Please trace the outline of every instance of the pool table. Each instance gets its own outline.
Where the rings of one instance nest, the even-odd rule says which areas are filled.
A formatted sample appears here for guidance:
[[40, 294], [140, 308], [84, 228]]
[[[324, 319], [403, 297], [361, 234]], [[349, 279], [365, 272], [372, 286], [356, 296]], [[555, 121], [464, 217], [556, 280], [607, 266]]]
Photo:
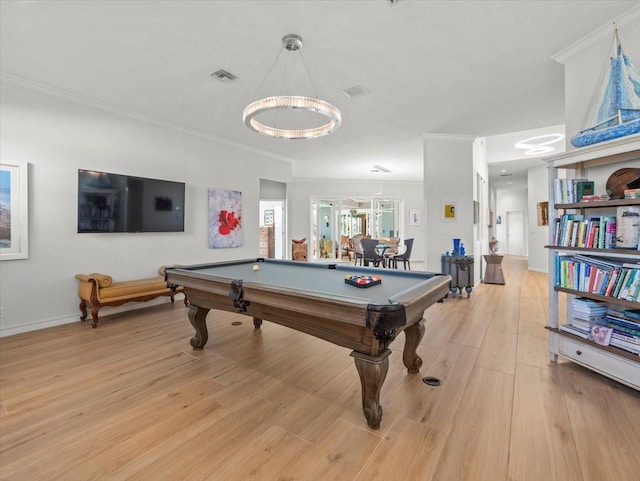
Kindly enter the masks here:
[[[359, 267], [346, 264], [307, 263], [260, 258], [171, 268], [166, 268], [166, 281], [171, 285], [182, 285], [189, 300], [188, 317], [196, 333], [189, 342], [196, 349], [203, 349], [208, 339], [206, 317], [210, 309], [238, 312], [253, 317], [254, 328], [259, 328], [264, 320], [283, 325], [350, 349], [361, 380], [363, 412], [369, 426], [378, 429], [383, 415], [378, 397], [388, 369], [389, 345], [401, 331], [405, 332], [406, 340], [402, 360], [410, 373], [418, 373], [423, 360], [415, 352], [424, 334], [423, 312], [430, 306], [446, 297], [451, 279], [448, 275], [424, 272], [398, 271]], [[381, 275], [381, 283], [364, 289], [345, 283], [346, 275]]]

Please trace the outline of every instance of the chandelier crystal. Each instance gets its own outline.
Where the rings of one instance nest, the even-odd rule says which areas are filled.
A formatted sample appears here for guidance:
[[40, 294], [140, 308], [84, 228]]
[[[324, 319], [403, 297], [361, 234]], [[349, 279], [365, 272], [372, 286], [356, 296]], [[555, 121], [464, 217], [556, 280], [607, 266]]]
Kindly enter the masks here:
[[[246, 107], [243, 112], [243, 120], [246, 126], [260, 134], [276, 138], [293, 139], [305, 139], [321, 137], [333, 133], [341, 124], [341, 113], [335, 106], [323, 100], [305, 96], [285, 95], [281, 96], [271, 96], [253, 102]], [[279, 128], [259, 122], [256, 118], [259, 114], [280, 109], [303, 110], [320, 114], [326, 117], [329, 121], [317, 127], [300, 129]], [[302, 45], [302, 38], [294, 34], [289, 34], [282, 38], [283, 46], [288, 51], [298, 51]]]

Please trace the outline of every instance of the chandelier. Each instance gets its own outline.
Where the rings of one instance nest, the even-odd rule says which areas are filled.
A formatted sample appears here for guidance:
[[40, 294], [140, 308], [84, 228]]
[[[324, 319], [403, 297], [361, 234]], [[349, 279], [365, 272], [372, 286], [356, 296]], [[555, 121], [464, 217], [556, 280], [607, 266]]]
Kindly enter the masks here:
[[[320, 137], [330, 134], [336, 130], [341, 125], [341, 115], [339, 110], [331, 104], [317, 98], [303, 96], [282, 95], [266, 97], [253, 102], [244, 109], [243, 118], [245, 125], [260, 134], [276, 138], [295, 139], [304, 139]], [[257, 120], [256, 116], [269, 111], [274, 111], [280, 109], [302, 110], [320, 114], [327, 118], [327, 122], [317, 127], [309, 128], [289, 129], [266, 125]], [[282, 38], [283, 48], [290, 52], [299, 51], [301, 57], [302, 38], [295, 34], [289, 34]], [[310, 78], [302, 57], [302, 59], [306, 74]], [[278, 62], [279, 54], [274, 64]], [[262, 85], [266, 79], [266, 75]]]

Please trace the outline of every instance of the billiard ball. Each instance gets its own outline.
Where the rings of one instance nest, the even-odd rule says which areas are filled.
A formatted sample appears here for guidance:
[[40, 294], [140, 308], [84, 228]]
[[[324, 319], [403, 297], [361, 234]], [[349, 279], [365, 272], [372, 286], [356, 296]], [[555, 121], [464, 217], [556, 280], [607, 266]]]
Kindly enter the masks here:
[[259, 269], [259, 265], [255, 264], [254, 266], [253, 264], [253, 269], [254, 271], [258, 271]]

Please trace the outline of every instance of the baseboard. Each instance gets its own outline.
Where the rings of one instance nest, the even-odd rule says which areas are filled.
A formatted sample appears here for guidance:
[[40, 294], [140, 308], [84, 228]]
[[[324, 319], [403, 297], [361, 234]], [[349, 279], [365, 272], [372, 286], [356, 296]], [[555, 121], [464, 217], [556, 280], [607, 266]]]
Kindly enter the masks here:
[[547, 270], [532, 268], [529, 267], [528, 270], [530, 271], [542, 273], [544, 274], [548, 274], [548, 272]]
[[65, 317], [41, 320], [25, 323], [15, 326], [0, 327], [0, 337], [5, 337], [22, 333], [43, 329], [76, 322], [80, 322], [78, 313], [73, 315]]
[[[62, 317], [26, 322], [19, 325], [9, 326], [4, 326], [0, 325], [0, 337], [5, 337], [18, 334], [76, 322], [80, 323], [80, 311], [72, 315], [66, 315]], [[100, 309], [99, 316], [100, 321], [104, 317], [123, 312], [146, 308], [165, 303], [170, 299], [167, 297], [161, 297], [145, 302], [131, 302], [120, 306], [114, 307], [106, 306]], [[176, 294], [175, 302], [183, 303], [183, 297]], [[87, 320], [83, 322], [91, 325], [91, 315], [89, 310]]]

